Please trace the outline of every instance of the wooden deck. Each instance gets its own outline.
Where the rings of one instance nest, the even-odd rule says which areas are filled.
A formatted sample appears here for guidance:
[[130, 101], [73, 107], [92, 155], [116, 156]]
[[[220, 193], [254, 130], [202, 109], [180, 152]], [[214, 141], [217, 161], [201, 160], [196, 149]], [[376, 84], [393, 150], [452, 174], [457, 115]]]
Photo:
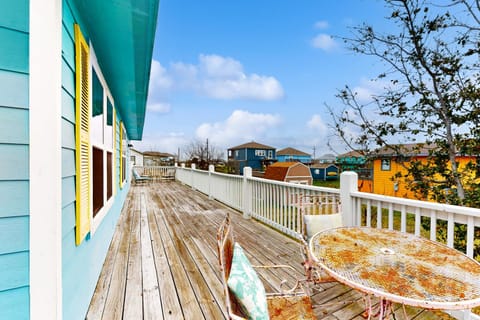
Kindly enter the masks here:
[[[225, 319], [224, 300], [217, 258], [216, 232], [226, 213], [230, 212], [237, 240], [245, 250], [252, 264], [262, 265], [275, 264], [288, 264], [297, 269], [296, 273], [261, 274], [268, 293], [282, 279], [292, 280], [303, 277], [299, 243], [253, 220], [242, 219], [241, 214], [177, 182], [164, 182], [132, 187], [126, 201], [87, 315], [88, 319]], [[324, 285], [323, 290], [312, 295], [314, 309], [319, 319], [362, 320], [364, 305], [361, 294], [342, 285], [335, 283]], [[412, 319], [450, 319], [445, 314], [429, 312], [420, 309], [406, 308]], [[398, 309], [397, 319], [403, 319], [403, 313]]]

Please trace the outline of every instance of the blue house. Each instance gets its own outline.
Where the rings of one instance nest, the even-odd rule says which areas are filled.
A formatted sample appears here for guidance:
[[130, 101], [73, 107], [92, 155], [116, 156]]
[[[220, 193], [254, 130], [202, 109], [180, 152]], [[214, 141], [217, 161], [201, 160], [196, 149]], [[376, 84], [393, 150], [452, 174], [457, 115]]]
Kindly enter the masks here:
[[247, 166], [251, 167], [254, 170], [264, 171], [265, 167], [271, 163], [275, 162], [276, 155], [275, 148], [252, 141], [252, 142], [247, 143], [234, 147], [228, 149], [228, 157], [229, 165], [235, 168], [235, 173], [243, 174], [243, 168]]
[[154, 38], [159, 0], [132, 1], [128, 0], [19, 0], [0, 2], [0, 268], [0, 319], [84, 319], [93, 293], [121, 210], [130, 185], [128, 141], [142, 138]]
[[325, 163], [326, 164], [315, 164], [309, 167], [312, 175], [313, 180], [323, 180], [321, 181], [330, 180], [335, 180], [339, 178], [339, 170], [337, 166], [333, 164], [329, 164]]
[[305, 164], [309, 164], [312, 163], [312, 159], [310, 154], [301, 151], [293, 148], [288, 147], [290, 148], [285, 148], [276, 152], [276, 156], [278, 161], [281, 162], [301, 162]]

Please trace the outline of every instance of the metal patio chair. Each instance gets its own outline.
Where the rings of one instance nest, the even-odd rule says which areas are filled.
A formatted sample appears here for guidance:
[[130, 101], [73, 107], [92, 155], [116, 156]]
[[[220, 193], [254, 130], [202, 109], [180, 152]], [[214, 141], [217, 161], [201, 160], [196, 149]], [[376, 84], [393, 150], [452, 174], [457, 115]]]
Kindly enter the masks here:
[[309, 248], [309, 242], [311, 237], [317, 233], [330, 228], [342, 227], [342, 220], [341, 207], [338, 200], [321, 196], [308, 195], [303, 197], [299, 207], [299, 211], [301, 215], [302, 224], [302, 243], [301, 252], [306, 279], [307, 289], [311, 294], [312, 287], [318, 289], [318, 285], [323, 283], [336, 282], [334, 278], [329, 275], [320, 267], [315, 262]]
[[[248, 315], [242, 309], [240, 303], [228, 287], [227, 282], [229, 278], [232, 267], [232, 261], [234, 253], [234, 247], [235, 243], [233, 231], [229, 215], [227, 214], [217, 233], [218, 256], [221, 272], [221, 278], [224, 290], [226, 307], [229, 319], [239, 320], [240, 319], [248, 319]], [[297, 286], [290, 289], [275, 293], [267, 293], [267, 304], [269, 317], [273, 320], [288, 319], [316, 319], [311, 304], [310, 296], [305, 293], [297, 281]], [[261, 268], [293, 268], [290, 266], [280, 266], [264, 266]]]

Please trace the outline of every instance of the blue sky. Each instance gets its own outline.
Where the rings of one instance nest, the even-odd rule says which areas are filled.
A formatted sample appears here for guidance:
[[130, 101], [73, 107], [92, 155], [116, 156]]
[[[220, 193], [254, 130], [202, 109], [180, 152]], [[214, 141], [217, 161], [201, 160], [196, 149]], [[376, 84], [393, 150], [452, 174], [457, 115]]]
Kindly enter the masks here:
[[315, 146], [315, 156], [333, 152], [325, 144], [330, 140], [338, 153], [346, 150], [336, 142], [329, 127], [330, 119], [324, 103], [340, 108], [339, 102], [335, 97], [336, 92], [347, 84], [365, 97], [377, 90], [379, 85], [370, 81], [382, 68], [375, 60], [351, 54], [337, 37], [350, 35], [349, 28], [364, 22], [381, 27], [385, 24], [387, 13], [382, 1], [364, 0], [325, 1], [319, 0], [248, 0], [236, 1], [214, 0], [195, 1], [187, 0], [161, 0], [158, 19], [143, 140], [134, 144], [137, 149], [176, 153], [194, 140], [208, 141], [226, 153], [226, 149], [253, 140], [276, 148], [293, 147], [312, 154]]

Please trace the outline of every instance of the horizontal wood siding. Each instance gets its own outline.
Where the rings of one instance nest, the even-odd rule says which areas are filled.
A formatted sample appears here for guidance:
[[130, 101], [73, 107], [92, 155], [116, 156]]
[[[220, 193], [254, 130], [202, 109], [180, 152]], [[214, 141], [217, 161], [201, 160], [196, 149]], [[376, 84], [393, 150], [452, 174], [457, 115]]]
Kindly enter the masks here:
[[[94, 234], [89, 236], [79, 247], [75, 245], [75, 150], [75, 94], [74, 23], [78, 23], [82, 28], [82, 32], [88, 40], [88, 31], [83, 26], [81, 18], [76, 10], [74, 1], [64, 0], [63, 4], [62, 47], [62, 175], [62, 257], [63, 319], [84, 319], [98, 279], [114, 230], [128, 190], [129, 185], [120, 190], [118, 186], [118, 170], [119, 144], [116, 145], [115, 180], [114, 185], [117, 190], [114, 203], [99, 227]], [[118, 121], [117, 123], [117, 142], [118, 140]]]
[[29, 149], [28, 74], [29, 70], [28, 59], [29, 36], [28, 31], [28, 0], [20, 0], [16, 1], [0, 1], [0, 159], [0, 319], [28, 319], [29, 315]]

